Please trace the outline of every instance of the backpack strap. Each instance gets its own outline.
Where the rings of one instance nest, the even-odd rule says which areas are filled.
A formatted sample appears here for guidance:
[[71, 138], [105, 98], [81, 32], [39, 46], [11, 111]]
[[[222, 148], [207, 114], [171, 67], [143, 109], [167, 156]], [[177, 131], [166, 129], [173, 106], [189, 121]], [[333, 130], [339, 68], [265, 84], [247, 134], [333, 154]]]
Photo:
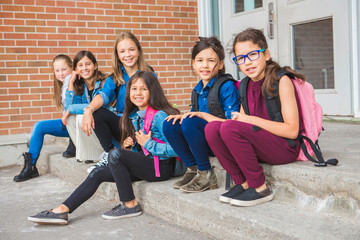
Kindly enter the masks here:
[[239, 88], [239, 92], [241, 105], [242, 106], [245, 113], [245, 114], [249, 115], [250, 114], [248, 105], [247, 94], [248, 82], [249, 84], [250, 78], [248, 77], [246, 77], [241, 80]]
[[195, 90], [194, 88], [191, 95], [191, 105], [190, 105], [195, 112], [199, 111], [198, 103], [198, 99], [199, 95]]
[[223, 75], [222, 75], [217, 79], [209, 90], [208, 101], [209, 112], [213, 115], [218, 117], [224, 119], [226, 118], [224, 110], [222, 109], [219, 97], [220, 89], [223, 84], [228, 81], [235, 81], [232, 76], [231, 74], [225, 74]]
[[[158, 111], [159, 110], [155, 110], [149, 106], [148, 106], [145, 114], [144, 121], [144, 126], [143, 130], [144, 130], [146, 134], [148, 134], [150, 130], [151, 125], [155, 115]], [[160, 177], [159, 162], [159, 157], [157, 156], [153, 156], [154, 162], [155, 171], [155, 175], [156, 177]], [[143, 151], [146, 156], [149, 155], [149, 152], [143, 147], [142, 146]], [[164, 142], [158, 139], [154, 138], [151, 138], [157, 142], [161, 143], [165, 143]]]

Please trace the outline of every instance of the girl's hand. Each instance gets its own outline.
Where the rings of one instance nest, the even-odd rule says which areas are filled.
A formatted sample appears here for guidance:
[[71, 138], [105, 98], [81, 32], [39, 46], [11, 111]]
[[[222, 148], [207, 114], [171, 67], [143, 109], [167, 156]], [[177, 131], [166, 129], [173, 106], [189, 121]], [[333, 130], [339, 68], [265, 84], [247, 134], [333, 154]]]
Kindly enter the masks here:
[[150, 130], [148, 134], [146, 134], [141, 130], [137, 131], [139, 132], [135, 132], [135, 136], [136, 138], [138, 143], [142, 146], [144, 146], [147, 140], [151, 138], [151, 132]]
[[178, 115], [170, 115], [165, 118], [166, 121], [169, 122], [172, 120], [173, 120], [173, 123], [171, 124], [175, 125], [175, 123], [179, 120], [181, 120], [180, 123], [181, 125], [182, 120], [182, 115], [180, 114]]
[[252, 124], [251, 121], [251, 116], [247, 115], [243, 113], [237, 112], [232, 112], [233, 118], [232, 116], [232, 120], [240, 121], [243, 122], [247, 123]]
[[70, 77], [69, 82], [74, 83], [78, 78], [79, 80], [79, 76], [77, 72], [73, 70]]
[[90, 136], [92, 133], [92, 132], [91, 128], [95, 129], [95, 124], [91, 108], [86, 108], [84, 111], [83, 118], [81, 126], [82, 131], [88, 135], [86, 136]]
[[67, 119], [70, 115], [69, 110], [68, 110], [63, 114], [62, 118], [62, 122], [66, 127], [67, 123]]
[[124, 149], [126, 149], [130, 150], [133, 145], [134, 145], [134, 141], [133, 138], [129, 137], [128, 137], [124, 140], [123, 145]]

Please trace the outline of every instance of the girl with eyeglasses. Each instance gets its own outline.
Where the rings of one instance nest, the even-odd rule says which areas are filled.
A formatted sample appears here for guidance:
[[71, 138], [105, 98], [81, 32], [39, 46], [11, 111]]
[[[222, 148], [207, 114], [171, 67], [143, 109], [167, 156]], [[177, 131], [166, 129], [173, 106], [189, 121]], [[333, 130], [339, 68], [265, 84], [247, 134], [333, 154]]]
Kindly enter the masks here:
[[[249, 78], [246, 95], [247, 107], [242, 99], [240, 112], [233, 113], [232, 119], [225, 122], [214, 121], [208, 124], [205, 129], [206, 138], [211, 148], [223, 167], [231, 176], [236, 185], [220, 197], [219, 201], [237, 206], [252, 206], [273, 200], [273, 194], [271, 190], [266, 184], [263, 169], [259, 163], [263, 162], [274, 165], [290, 163], [296, 160], [300, 150], [300, 144], [296, 139], [300, 131], [304, 129], [300, 111], [298, 107], [298, 98], [291, 80], [286, 74], [278, 79], [277, 74], [282, 70], [286, 71], [305, 82], [305, 77], [288, 67], [280, 67], [278, 63], [272, 61], [265, 37], [260, 30], [252, 29], [247, 29], [236, 36], [233, 43], [234, 61], [242, 72]], [[264, 95], [274, 96], [276, 93], [273, 87], [278, 80], [278, 93], [281, 104], [281, 114], [284, 122], [279, 122], [270, 120], [265, 103]], [[294, 145], [290, 146], [287, 139], [294, 139]], [[244, 107], [249, 108], [249, 114], [245, 114]]]

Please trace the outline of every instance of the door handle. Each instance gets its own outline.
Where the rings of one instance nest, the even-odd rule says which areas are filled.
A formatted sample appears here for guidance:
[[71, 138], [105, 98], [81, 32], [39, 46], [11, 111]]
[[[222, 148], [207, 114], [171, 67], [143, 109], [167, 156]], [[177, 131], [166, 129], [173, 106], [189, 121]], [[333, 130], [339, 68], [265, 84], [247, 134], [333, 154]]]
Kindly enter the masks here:
[[268, 5], [268, 35], [269, 39], [273, 39], [274, 37], [274, 7], [273, 2], [270, 2]]

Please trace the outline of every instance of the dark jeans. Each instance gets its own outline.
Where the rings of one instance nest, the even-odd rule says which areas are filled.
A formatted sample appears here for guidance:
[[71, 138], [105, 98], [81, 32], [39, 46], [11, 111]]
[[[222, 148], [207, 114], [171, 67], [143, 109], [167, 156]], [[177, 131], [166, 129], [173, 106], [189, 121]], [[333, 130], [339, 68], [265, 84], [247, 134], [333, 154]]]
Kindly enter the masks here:
[[209, 123], [201, 118], [195, 117], [191, 118], [187, 117], [183, 121], [181, 125], [180, 125], [178, 120], [175, 125], [172, 125], [172, 121], [168, 122], [164, 120], [163, 127], [163, 131], [166, 138], [175, 151], [188, 168], [191, 166], [196, 165], [200, 171], [206, 170], [210, 170], [211, 166], [209, 160], [209, 156], [214, 156], [206, 140], [205, 135], [205, 126]]
[[98, 110], [93, 113], [94, 123], [95, 121], [95, 127], [94, 131], [100, 142], [105, 152], [109, 152], [110, 150], [114, 148], [114, 146], [112, 142], [112, 137], [113, 137], [118, 141], [119, 141], [121, 133], [120, 124], [120, 120], [121, 118], [114, 113], [107, 109], [103, 108], [99, 108]]
[[82, 184], [71, 194], [69, 198], [64, 201], [63, 204], [68, 207], [71, 213], [92, 196], [102, 182], [116, 182], [116, 184], [119, 195], [121, 201], [126, 202], [135, 199], [132, 186], [132, 182], [138, 180], [145, 180], [151, 182], [166, 180], [170, 178], [174, 170], [175, 162], [175, 158], [164, 160], [160, 160], [160, 177], [156, 177], [155, 174], [154, 162], [153, 158], [145, 156], [143, 154], [121, 149], [115, 149], [110, 152], [108, 158], [109, 162], [109, 166], [99, 167], [95, 168], [88, 176]]

